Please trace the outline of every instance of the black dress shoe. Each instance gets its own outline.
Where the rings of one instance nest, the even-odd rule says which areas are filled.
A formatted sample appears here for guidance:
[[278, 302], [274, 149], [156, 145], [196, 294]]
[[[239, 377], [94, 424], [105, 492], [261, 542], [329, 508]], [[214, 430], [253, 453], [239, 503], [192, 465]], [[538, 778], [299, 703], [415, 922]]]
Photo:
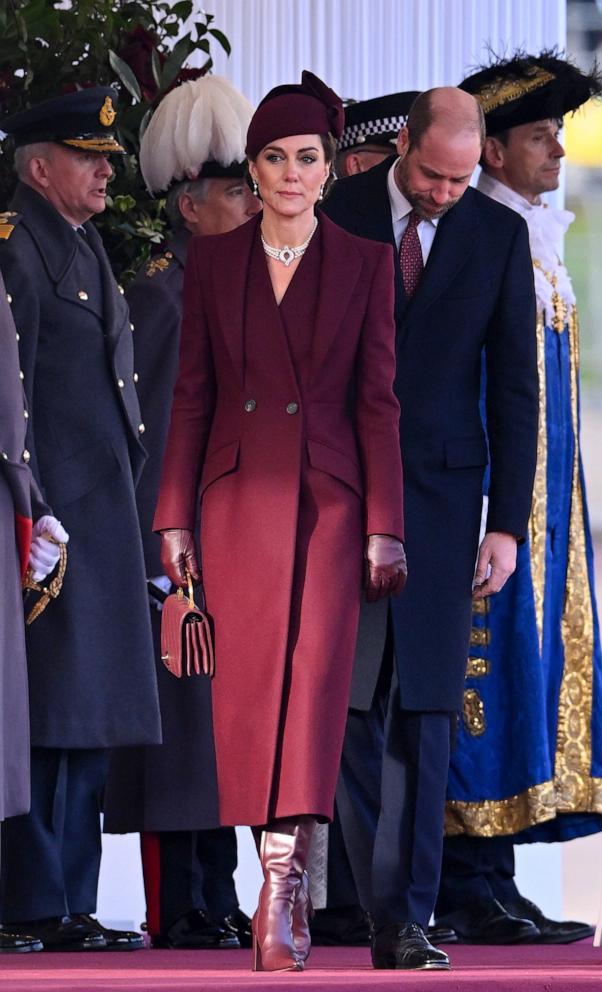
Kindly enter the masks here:
[[436, 927], [451, 927], [456, 933], [458, 943], [465, 944], [494, 945], [509, 945], [523, 943], [534, 943], [539, 936], [539, 930], [530, 919], [512, 916], [497, 900], [479, 900], [464, 908], [437, 918]]
[[592, 937], [595, 931], [594, 927], [582, 922], [572, 921], [555, 921], [547, 918], [537, 906], [525, 897], [521, 896], [510, 903], [505, 903], [506, 910], [516, 916], [520, 916], [531, 920], [539, 931], [539, 936], [534, 939], [533, 943], [544, 944], [565, 944]]
[[241, 948], [252, 948], [252, 940], [251, 919], [238, 907], [234, 912], [227, 916], [222, 920], [217, 921], [218, 925], [227, 933], [233, 933], [236, 937]]
[[378, 929], [372, 941], [372, 961], [374, 969], [449, 970], [450, 966], [447, 954], [431, 945], [425, 935], [423, 928], [414, 921], [386, 925]]
[[43, 945], [41, 941], [29, 935], [21, 934], [10, 934], [3, 932], [0, 928], [0, 953], [24, 953], [43, 950]]
[[93, 928], [79, 919], [69, 916], [65, 916], [14, 923], [3, 923], [3, 932], [10, 935], [18, 935], [25, 931], [29, 936], [42, 943], [44, 951], [59, 951], [63, 952], [97, 950], [103, 950], [106, 946], [105, 938]]
[[371, 941], [370, 925], [368, 916], [359, 905], [316, 910], [313, 918], [310, 922], [311, 941], [313, 946], [369, 946]]
[[185, 914], [177, 920], [165, 931], [151, 938], [151, 944], [152, 948], [177, 949], [235, 949], [241, 947], [237, 936], [231, 931], [226, 931], [220, 926], [211, 922], [205, 912], [199, 909], [194, 909]]
[[426, 935], [429, 942], [435, 945], [446, 944], [454, 944], [458, 943], [458, 937], [455, 931], [451, 928], [435, 924], [427, 928]]
[[73, 919], [86, 925], [105, 940], [105, 950], [136, 950], [144, 947], [144, 937], [139, 933], [132, 931], [118, 930], [104, 927], [98, 920], [87, 914], [78, 914], [73, 916]]

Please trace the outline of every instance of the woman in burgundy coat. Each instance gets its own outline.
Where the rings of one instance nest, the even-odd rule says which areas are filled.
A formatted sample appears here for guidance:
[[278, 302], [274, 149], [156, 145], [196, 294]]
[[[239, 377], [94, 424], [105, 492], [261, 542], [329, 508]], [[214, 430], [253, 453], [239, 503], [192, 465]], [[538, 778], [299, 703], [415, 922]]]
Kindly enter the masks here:
[[263, 213], [233, 232], [192, 241], [186, 266], [180, 365], [154, 528], [162, 533], [162, 561], [173, 582], [183, 586], [187, 568], [197, 582], [201, 578], [193, 534], [198, 517], [205, 601], [214, 621], [216, 661], [213, 700], [221, 823], [252, 825], [265, 877], [254, 922], [255, 968], [301, 970], [309, 951], [306, 861], [314, 822], [331, 818], [345, 722], [358, 619], [364, 557], [368, 598], [399, 592], [404, 582], [402, 479], [398, 428], [399, 408], [392, 389], [395, 368], [391, 248], [348, 235], [314, 210], [331, 175], [334, 137], [341, 133], [343, 114], [340, 99], [312, 74], [304, 71], [301, 85], [280, 86], [266, 96], [252, 119], [246, 142], [251, 175], [263, 202]]

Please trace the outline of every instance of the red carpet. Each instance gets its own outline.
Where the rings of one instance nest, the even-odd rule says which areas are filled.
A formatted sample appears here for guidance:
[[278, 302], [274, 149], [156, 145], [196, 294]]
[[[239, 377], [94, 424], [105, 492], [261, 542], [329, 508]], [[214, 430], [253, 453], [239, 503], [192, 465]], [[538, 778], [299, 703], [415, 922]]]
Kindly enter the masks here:
[[396, 989], [402, 992], [432, 992], [435, 986], [449, 992], [556, 992], [602, 991], [602, 951], [588, 941], [562, 947], [488, 948], [466, 947], [448, 948], [452, 964], [451, 972], [409, 972], [375, 971], [371, 968], [368, 949], [316, 948], [312, 953], [307, 971], [299, 974], [251, 974], [249, 951], [186, 952], [146, 950], [134, 952], [104, 953], [3, 955], [0, 961], [0, 992], [58, 992], [62, 990], [81, 992], [214, 992], [254, 992], [304, 990], [336, 989], [340, 992], [378, 992]]

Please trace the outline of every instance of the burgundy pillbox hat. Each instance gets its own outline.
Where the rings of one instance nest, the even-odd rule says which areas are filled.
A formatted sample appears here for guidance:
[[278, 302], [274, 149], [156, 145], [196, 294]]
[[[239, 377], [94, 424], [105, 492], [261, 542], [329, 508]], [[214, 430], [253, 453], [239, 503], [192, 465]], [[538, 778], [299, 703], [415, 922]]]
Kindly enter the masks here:
[[300, 134], [332, 134], [335, 139], [340, 138], [344, 125], [344, 110], [340, 97], [311, 72], [304, 69], [301, 84], [285, 84], [272, 89], [262, 100], [253, 116], [247, 134], [246, 154], [251, 159], [255, 159], [260, 150], [276, 139]]

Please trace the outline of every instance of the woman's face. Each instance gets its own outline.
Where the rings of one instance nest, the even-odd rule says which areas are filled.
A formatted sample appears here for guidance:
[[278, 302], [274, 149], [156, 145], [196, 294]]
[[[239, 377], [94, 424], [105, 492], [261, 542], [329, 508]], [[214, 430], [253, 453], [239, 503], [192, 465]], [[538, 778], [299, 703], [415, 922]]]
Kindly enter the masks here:
[[288, 217], [294, 217], [313, 208], [320, 195], [320, 189], [329, 176], [330, 166], [326, 161], [321, 139], [318, 134], [291, 136], [275, 140], [260, 151], [256, 160], [249, 163], [249, 171], [258, 186], [264, 205], [279, 214]]

